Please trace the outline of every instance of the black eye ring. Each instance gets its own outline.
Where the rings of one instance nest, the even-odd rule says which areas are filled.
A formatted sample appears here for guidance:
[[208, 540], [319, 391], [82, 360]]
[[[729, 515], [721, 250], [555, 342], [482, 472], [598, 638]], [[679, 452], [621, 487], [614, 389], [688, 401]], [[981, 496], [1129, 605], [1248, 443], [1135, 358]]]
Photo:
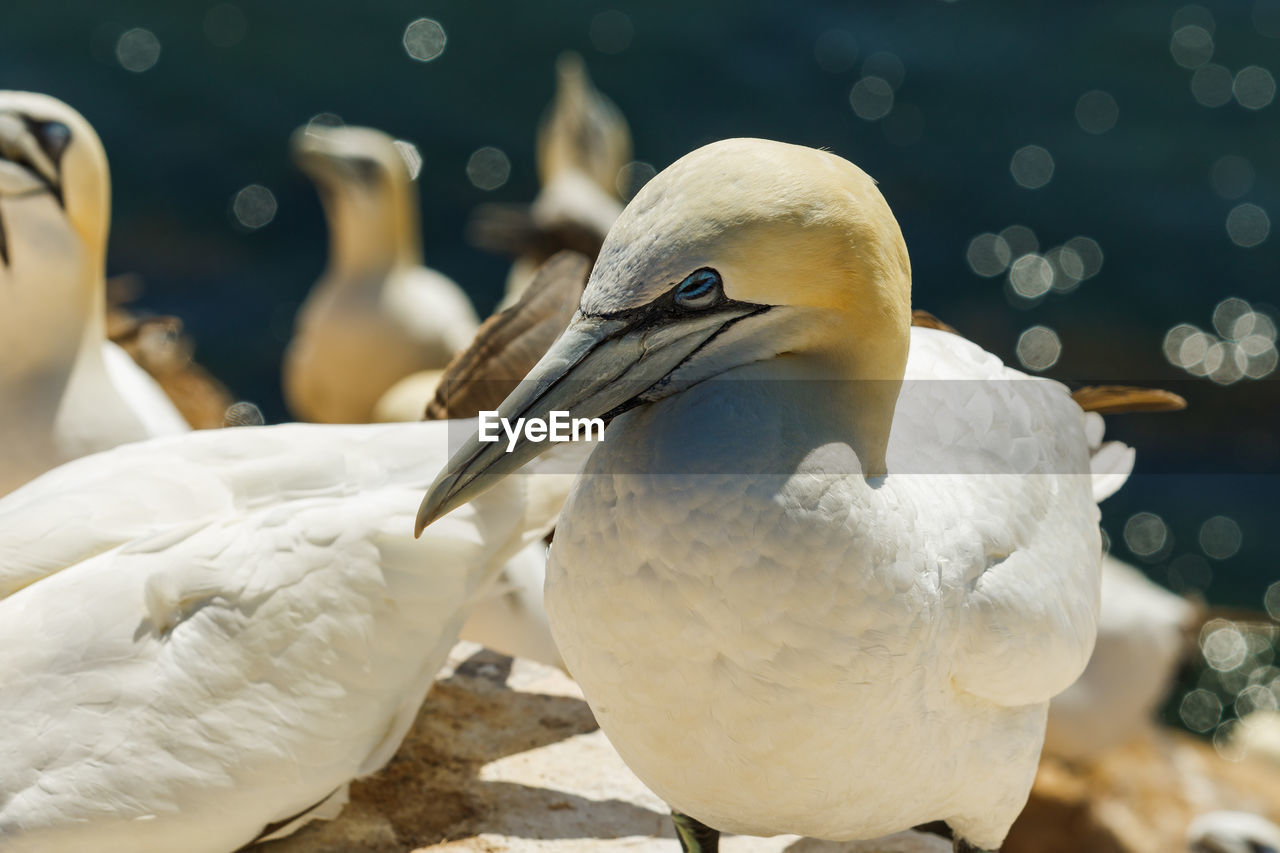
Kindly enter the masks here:
[[693, 310], [704, 309], [718, 302], [723, 295], [723, 282], [719, 272], [710, 268], [700, 268], [689, 275], [676, 287], [673, 298], [678, 307]]

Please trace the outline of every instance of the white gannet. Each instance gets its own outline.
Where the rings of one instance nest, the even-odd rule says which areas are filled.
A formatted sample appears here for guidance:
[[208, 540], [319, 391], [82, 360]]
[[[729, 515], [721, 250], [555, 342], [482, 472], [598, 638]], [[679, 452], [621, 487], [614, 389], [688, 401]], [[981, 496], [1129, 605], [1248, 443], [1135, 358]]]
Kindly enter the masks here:
[[1101, 607], [1097, 640], [1091, 659], [1080, 679], [1051, 701], [1044, 750], [1071, 761], [1093, 758], [1150, 728], [1182, 662], [1186, 659], [1204, 615], [1192, 602], [1154, 583], [1135, 568], [1109, 555], [1103, 558], [1101, 578]]
[[417, 371], [442, 368], [471, 341], [479, 322], [467, 296], [447, 276], [423, 266], [414, 179], [394, 140], [379, 131], [355, 127], [327, 127], [312, 124], [295, 132], [292, 143], [295, 159], [317, 185], [329, 224], [330, 248], [328, 265], [299, 310], [295, 333], [286, 354], [283, 375], [286, 400], [293, 414], [304, 420], [335, 423], [369, 422], [378, 399], [397, 381]]
[[501, 307], [513, 304], [543, 262], [562, 249], [577, 251], [594, 260], [610, 227], [622, 210], [618, 186], [620, 172], [631, 158], [632, 145], [629, 127], [618, 106], [595, 88], [579, 54], [565, 51], [556, 62], [556, 93], [539, 126], [536, 145], [537, 169], [541, 188], [532, 205], [488, 204], [478, 207], [469, 228], [470, 239], [479, 247], [516, 258], [507, 278], [507, 293]]
[[381, 768], [404, 737], [471, 604], [510, 556], [544, 536], [566, 494], [573, 475], [521, 477], [440, 523], [424, 541], [413, 541], [413, 515], [422, 491], [447, 459], [450, 429], [459, 438], [475, 425], [443, 422], [349, 426], [295, 424], [207, 431], [131, 444], [65, 464], [0, 500], [0, 797], [0, 847], [7, 853], [227, 853], [259, 838], [290, 832], [305, 819], [335, 814], [349, 780]]
[[34, 93], [0, 91], [0, 495], [67, 459], [148, 437], [181, 432], [190, 428], [154, 381], [117, 346], [105, 340], [105, 257], [110, 214], [109, 174], [106, 157], [95, 131], [76, 111], [52, 97]]
[[[1089, 658], [1096, 630], [1101, 549], [1085, 414], [1061, 384], [1018, 373], [958, 335], [910, 326], [910, 261], [896, 221], [869, 176], [832, 153], [762, 140], [728, 140], [703, 147], [676, 162], [643, 188], [610, 231], [571, 326], [499, 410], [504, 417], [546, 417], [553, 410], [614, 418], [604, 441], [594, 449], [561, 514], [547, 569], [547, 608], [560, 652], [614, 746], [642, 780], [673, 807], [685, 849], [714, 849], [719, 830], [752, 835], [792, 833], [833, 840], [875, 837], [939, 818], [952, 826], [960, 849], [997, 848], [1026, 801], [1040, 753], [1049, 699], [1074, 682]], [[480, 492], [547, 447], [525, 443], [511, 451], [473, 438], [457, 452], [423, 501], [418, 528]], [[1108, 453], [1104, 482], [1123, 475], [1125, 453]]]

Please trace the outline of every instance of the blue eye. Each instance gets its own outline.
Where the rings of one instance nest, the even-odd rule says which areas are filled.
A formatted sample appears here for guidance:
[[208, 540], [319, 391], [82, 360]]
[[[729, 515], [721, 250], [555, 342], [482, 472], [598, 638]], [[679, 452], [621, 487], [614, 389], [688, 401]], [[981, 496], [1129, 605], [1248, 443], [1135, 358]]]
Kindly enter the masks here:
[[719, 272], [709, 268], [702, 268], [692, 273], [677, 286], [674, 293], [674, 300], [678, 306], [689, 309], [699, 309], [707, 307], [716, 302], [722, 294], [722, 280]]

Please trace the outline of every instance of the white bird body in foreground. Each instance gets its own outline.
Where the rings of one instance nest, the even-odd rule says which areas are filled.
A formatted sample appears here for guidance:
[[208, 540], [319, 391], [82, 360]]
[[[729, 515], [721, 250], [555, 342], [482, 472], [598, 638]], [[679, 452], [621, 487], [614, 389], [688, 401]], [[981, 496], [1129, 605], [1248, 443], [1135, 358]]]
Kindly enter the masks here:
[[0, 501], [0, 755], [0, 845], [7, 853], [231, 851], [344, 789], [348, 781], [384, 765], [401, 741], [473, 601], [508, 558], [547, 532], [573, 477], [518, 477], [480, 504], [449, 516], [424, 542], [412, 540], [412, 516], [419, 494], [447, 457], [447, 431], [467, 427], [444, 421], [386, 426], [278, 426], [209, 431], [129, 445], [63, 465]]
[[423, 267], [413, 179], [393, 140], [381, 132], [365, 128], [312, 126], [299, 130], [294, 137], [295, 156], [320, 187], [330, 231], [330, 263], [300, 309], [284, 367], [284, 389], [291, 411], [305, 420], [334, 423], [362, 423], [371, 420], [379, 398], [400, 379], [421, 370], [442, 368], [471, 341], [479, 322], [468, 298], [455, 283], [437, 271]]
[[[547, 609], [560, 652], [614, 746], [642, 780], [680, 812], [717, 830], [764, 836], [790, 832], [833, 840], [874, 837], [940, 818], [968, 844], [996, 848], [1026, 801], [1039, 756], [1049, 699], [1077, 679], [1092, 650], [1098, 610], [1100, 545], [1085, 415], [1058, 383], [1024, 376], [960, 337], [910, 327], [910, 264], [895, 220], [869, 177], [830, 153], [760, 140], [730, 140], [703, 147], [669, 167], [640, 191], [609, 234], [573, 323], [499, 412], [509, 418], [565, 409], [579, 417], [615, 414], [604, 442], [595, 448], [561, 515], [547, 570]], [[507, 453], [473, 440], [460, 449], [424, 500], [418, 526], [474, 495], [542, 448], [524, 444]], [[701, 845], [684, 817], [676, 823], [690, 848]]]
[[1152, 727], [1157, 709], [1164, 700], [1179, 665], [1186, 655], [1188, 634], [1202, 618], [1193, 603], [1150, 581], [1137, 569], [1109, 555], [1103, 558], [1101, 580], [1101, 607], [1097, 641], [1090, 662], [1078, 681], [1051, 701], [1044, 751], [1073, 761], [1095, 757]]
[[189, 427], [152, 378], [105, 337], [105, 256], [109, 217], [109, 176], [106, 158], [95, 132], [78, 113], [55, 99], [39, 94], [0, 91], [0, 348], [0, 495], [69, 459], [144, 438], [187, 431]]

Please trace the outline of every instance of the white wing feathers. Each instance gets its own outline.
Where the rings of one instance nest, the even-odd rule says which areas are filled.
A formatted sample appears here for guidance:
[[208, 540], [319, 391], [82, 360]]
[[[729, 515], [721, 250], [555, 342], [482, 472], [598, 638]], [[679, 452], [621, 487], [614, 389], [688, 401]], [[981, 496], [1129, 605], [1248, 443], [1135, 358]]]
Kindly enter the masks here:
[[[959, 473], [965, 477], [920, 477], [918, 501], [928, 504], [929, 528], [936, 535], [944, 600], [955, 599], [946, 611], [960, 614], [952, 670], [953, 682], [963, 690], [1007, 707], [1043, 703], [1073, 682], [1090, 658], [1097, 619], [1100, 554], [1093, 468], [1087, 452], [1086, 417], [1062, 384], [1021, 374], [957, 335], [914, 327], [909, 362], [890, 449], [890, 471], [895, 448], [907, 465], [925, 475]], [[1113, 473], [1122, 470], [1122, 459], [1103, 470]], [[911, 426], [897, 435], [899, 423]]]
[[411, 535], [420, 496], [448, 457], [449, 421], [360, 427], [295, 425], [204, 432], [128, 445], [61, 466], [0, 501], [0, 636], [0, 806], [0, 835], [15, 838], [15, 850], [226, 851], [248, 842], [266, 825], [302, 811], [386, 761], [402, 738], [474, 599], [508, 558], [550, 529], [573, 475], [508, 478], [476, 501], [441, 520], [416, 542]]

